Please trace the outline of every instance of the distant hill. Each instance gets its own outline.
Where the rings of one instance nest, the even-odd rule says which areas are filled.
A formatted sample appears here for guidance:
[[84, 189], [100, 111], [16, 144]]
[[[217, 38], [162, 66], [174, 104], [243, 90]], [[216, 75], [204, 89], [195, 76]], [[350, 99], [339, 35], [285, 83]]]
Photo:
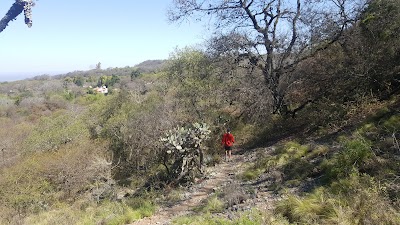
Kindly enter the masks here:
[[166, 64], [167, 60], [147, 60], [134, 66], [134, 68], [136, 68], [140, 70], [142, 72], [147, 73], [156, 72], [162, 69]]
[[131, 66], [121, 67], [112, 67], [105, 69], [95, 69], [83, 71], [75, 71], [56, 75], [52, 76], [46, 75], [42, 75], [36, 76], [32, 78], [26, 78], [32, 80], [45, 80], [53, 78], [54, 79], [61, 79], [67, 77], [81, 77], [79, 76], [85, 77], [105, 75], [110, 76], [114, 75], [123, 76], [130, 76], [133, 70], [137, 69], [142, 73], [154, 73], [160, 71], [166, 64], [167, 60], [146, 60], [132, 67]]

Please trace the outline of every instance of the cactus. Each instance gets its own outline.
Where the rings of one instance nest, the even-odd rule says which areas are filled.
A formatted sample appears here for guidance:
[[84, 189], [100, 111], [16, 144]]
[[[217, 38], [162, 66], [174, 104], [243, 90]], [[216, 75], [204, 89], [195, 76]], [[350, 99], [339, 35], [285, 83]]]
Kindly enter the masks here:
[[163, 144], [163, 149], [165, 154], [164, 161], [164, 165], [166, 168], [172, 181], [180, 182], [183, 180], [192, 181], [196, 175], [203, 172], [203, 144], [205, 140], [209, 139], [209, 135], [211, 132], [207, 124], [203, 123], [195, 123], [185, 127], [178, 127], [167, 132], [164, 137], [160, 138], [160, 140]]

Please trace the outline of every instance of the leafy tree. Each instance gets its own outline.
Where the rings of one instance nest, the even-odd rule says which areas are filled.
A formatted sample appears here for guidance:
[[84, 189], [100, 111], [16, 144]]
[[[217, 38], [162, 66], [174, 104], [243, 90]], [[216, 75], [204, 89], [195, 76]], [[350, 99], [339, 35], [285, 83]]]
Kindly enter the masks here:
[[288, 88], [294, 81], [291, 72], [299, 63], [338, 40], [344, 30], [356, 22], [360, 11], [365, 5], [366, 0], [351, 1], [347, 0], [306, 0], [287, 1], [281, 0], [199, 0], [175, 0], [169, 12], [169, 20], [175, 22], [191, 18], [201, 20], [205, 17], [211, 17], [215, 28], [219, 32], [213, 40], [213, 46], [218, 55], [235, 57], [242, 66], [244, 61], [254, 68], [261, 70], [266, 85], [272, 97], [272, 113], [285, 114], [288, 110], [285, 97]]
[[112, 75], [108, 82], [107, 81], [106, 85], [111, 87], [112, 86], [120, 81], [120, 77], [116, 75]]
[[32, 26], [32, 8], [35, 4], [33, 0], [16, 0], [10, 8], [8, 12], [6, 14], [0, 21], [0, 32], [2, 32], [7, 26], [10, 21], [15, 20], [18, 15], [22, 13], [23, 10], [25, 17], [25, 22], [29, 28], [30, 27]]
[[[324, 101], [326, 106], [335, 102], [338, 106], [352, 102], [359, 102], [367, 96], [379, 99], [386, 99], [400, 91], [400, 83], [397, 78], [399, 71], [398, 64], [400, 57], [398, 34], [400, 30], [400, 5], [398, 0], [380, 0], [378, 1], [372, 1], [360, 16], [360, 22], [346, 31], [338, 42], [323, 51], [320, 51], [315, 57], [311, 57], [298, 66], [295, 72], [295, 76], [301, 76], [303, 80], [291, 86], [293, 91], [291, 95], [292, 104], [296, 104], [301, 105], [299, 98], [308, 99], [317, 99], [313, 96], [323, 96], [324, 100], [320, 99], [319, 102]], [[334, 110], [329, 110], [329, 117], [340, 111], [336, 109]], [[319, 110], [325, 107], [319, 106]], [[340, 115], [338, 118], [343, 119]]]
[[106, 84], [106, 82], [108, 78], [108, 77], [104, 75], [100, 77], [99, 77], [97, 86], [100, 87]]
[[162, 134], [162, 130], [170, 128], [168, 114], [171, 110], [166, 110], [163, 105], [159, 96], [155, 92], [150, 92], [145, 95], [140, 94], [139, 90], [124, 90], [109, 98], [104, 99], [104, 104], [95, 104], [93, 110], [87, 120], [88, 125], [90, 128], [92, 138], [103, 138], [109, 140], [110, 144], [109, 148], [113, 156], [113, 174], [114, 178], [123, 182], [127, 178], [138, 174], [144, 178], [149, 177], [150, 171], [154, 166], [158, 167], [161, 156], [158, 153], [159, 149], [157, 141]]
[[110, 87], [119, 82], [120, 81], [120, 77], [116, 75], [108, 76], [104, 75], [99, 78], [97, 86], [98, 84], [99, 88], [101, 86], [105, 86]]
[[69, 77], [65, 77], [63, 81], [63, 85], [64, 89], [68, 89], [69, 85], [69, 84], [73, 83], [73, 78]]
[[172, 84], [174, 92], [174, 99], [180, 107], [175, 111], [184, 113], [186, 118], [182, 119], [186, 121], [200, 120], [204, 121], [206, 113], [212, 111], [211, 109], [215, 108], [215, 96], [210, 98], [210, 93], [216, 94], [218, 91], [218, 82], [212, 82], [213, 78], [213, 71], [214, 69], [210, 58], [202, 51], [190, 48], [185, 48], [181, 50], [177, 50], [174, 54], [171, 55], [167, 68], [168, 83]]
[[131, 73], [130, 78], [131, 76], [131, 81], [135, 80], [133, 79], [138, 77], [142, 74], [141, 73], [139, 69], [134, 69]]
[[96, 65], [96, 70], [101, 70], [101, 63], [99, 61]]
[[83, 86], [85, 82], [85, 78], [80, 76], [76, 77], [75, 78], [74, 76], [73, 81], [76, 85], [81, 87], [82, 86]]

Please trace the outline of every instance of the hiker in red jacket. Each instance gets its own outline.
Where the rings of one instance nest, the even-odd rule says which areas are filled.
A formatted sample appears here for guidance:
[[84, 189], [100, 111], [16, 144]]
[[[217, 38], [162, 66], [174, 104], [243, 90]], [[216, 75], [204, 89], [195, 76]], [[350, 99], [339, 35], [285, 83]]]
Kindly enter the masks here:
[[228, 128], [226, 132], [223, 136], [222, 139], [222, 143], [223, 147], [225, 150], [225, 160], [227, 160], [227, 158], [230, 162], [231, 156], [232, 148], [234, 141], [235, 143], [234, 137], [231, 133], [230, 129]]

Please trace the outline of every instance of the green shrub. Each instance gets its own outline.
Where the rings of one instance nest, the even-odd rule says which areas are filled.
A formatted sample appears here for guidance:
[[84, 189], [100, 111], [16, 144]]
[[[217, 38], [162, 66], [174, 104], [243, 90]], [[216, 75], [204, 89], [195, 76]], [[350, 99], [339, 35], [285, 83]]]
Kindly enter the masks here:
[[[0, 213], [0, 218], [7, 220], [17, 215], [22, 216], [32, 213], [36, 213], [45, 210], [53, 204], [55, 200], [55, 196], [53, 195], [55, 187], [51, 185], [45, 177], [41, 176], [43, 169], [43, 165], [38, 162], [38, 158], [35, 156], [31, 156], [30, 158], [21, 160], [21, 162], [11, 167], [1, 171], [0, 184], [0, 205], [6, 209]], [[7, 212], [8, 215], [2, 215], [3, 212]]]
[[[88, 142], [82, 141], [78, 144], [67, 145], [61, 148], [57, 151], [47, 152], [33, 153], [21, 158], [14, 165], [2, 170], [0, 178], [0, 207], [6, 208], [0, 211], [0, 217], [6, 219], [12, 218], [16, 215], [21, 215], [21, 218], [33, 213], [40, 213], [55, 208], [61, 202], [73, 201], [75, 199], [84, 196], [88, 197], [92, 195], [94, 186], [100, 187], [104, 184], [106, 179], [111, 180], [111, 170], [110, 166], [101, 156], [102, 145], [96, 141], [96, 148], [93, 148], [93, 142]], [[102, 194], [112, 192], [111, 188], [109, 188]]]
[[73, 92], [69, 91], [65, 91], [63, 95], [66, 100], [71, 101], [75, 98], [75, 94]]
[[285, 153], [291, 156], [291, 158], [300, 158], [306, 155], [309, 150], [309, 146], [307, 145], [302, 145], [294, 141], [288, 141], [290, 142], [286, 142], [283, 146], [280, 147], [275, 151], [279, 154], [284, 155]]
[[326, 156], [329, 151], [329, 148], [327, 146], [321, 145], [317, 145], [317, 146], [313, 148], [309, 154], [306, 156], [310, 159], [322, 156]]
[[239, 123], [239, 124], [236, 125], [234, 133], [237, 138], [236, 142], [239, 143], [247, 143], [251, 141], [251, 140], [255, 135], [258, 129], [255, 125]]
[[346, 179], [342, 179], [332, 183], [327, 191], [329, 191], [331, 198], [335, 198], [338, 199], [336, 206], [335, 205], [336, 216], [328, 221], [332, 223], [336, 223], [340, 221], [347, 221], [348, 224], [399, 224], [400, 220], [400, 213], [398, 212], [387, 198], [386, 189], [380, 182], [375, 181], [375, 179], [365, 174], [353, 173]]
[[104, 94], [99, 94], [93, 93], [95, 94], [88, 94], [84, 96], [77, 98], [77, 103], [83, 105], [88, 105], [96, 102], [101, 101], [101, 100], [106, 98]]
[[314, 165], [309, 162], [309, 160], [301, 158], [294, 158], [284, 166], [283, 171], [287, 180], [300, 180], [298, 181], [305, 179], [312, 171], [314, 167]]
[[370, 132], [376, 132], [377, 130], [377, 126], [376, 128], [375, 124], [371, 123], [368, 123], [361, 126], [361, 127], [357, 129], [357, 131], [360, 135], [364, 135]]
[[[65, 206], [61, 208], [49, 211], [43, 212], [37, 214], [31, 215], [24, 219], [24, 224], [37, 225], [50, 225], [55, 224], [59, 225], [80, 224], [79, 221], [80, 222], [80, 218], [84, 217], [84, 212], [82, 211], [76, 211], [71, 208]], [[90, 223], [81, 223], [82, 224], [92, 224]]]
[[64, 111], [59, 111], [48, 117], [43, 117], [33, 131], [29, 137], [24, 141], [23, 145], [26, 152], [43, 151], [56, 150], [61, 146], [67, 143], [75, 141], [89, 137], [89, 132], [82, 120], [72, 113]]
[[248, 165], [246, 169], [239, 175], [239, 178], [245, 181], [249, 181], [254, 180], [261, 176], [262, 174], [271, 170], [272, 169], [276, 168], [281, 161], [279, 160], [287, 159], [288, 155], [284, 155], [284, 156], [280, 155], [270, 156], [268, 155], [266, 156], [262, 154], [258, 154], [260, 155], [257, 155], [257, 160], [253, 163]]
[[328, 180], [345, 177], [351, 173], [359, 170], [363, 168], [374, 155], [371, 148], [372, 143], [366, 139], [360, 136], [352, 139], [345, 139], [343, 142], [343, 150], [336, 154], [332, 159], [326, 160], [322, 163], [322, 168], [326, 171], [327, 179]]
[[276, 149], [273, 157], [265, 159], [260, 161], [265, 167], [272, 167], [270, 166], [279, 167], [284, 167], [291, 162], [291, 161], [300, 159], [305, 156], [310, 151], [310, 147], [307, 145], [302, 145], [298, 143], [293, 141], [289, 141], [282, 145], [278, 146], [278, 148]]
[[260, 169], [257, 169], [253, 167], [248, 167], [239, 177], [244, 181], [249, 181], [257, 179], [264, 171]]

